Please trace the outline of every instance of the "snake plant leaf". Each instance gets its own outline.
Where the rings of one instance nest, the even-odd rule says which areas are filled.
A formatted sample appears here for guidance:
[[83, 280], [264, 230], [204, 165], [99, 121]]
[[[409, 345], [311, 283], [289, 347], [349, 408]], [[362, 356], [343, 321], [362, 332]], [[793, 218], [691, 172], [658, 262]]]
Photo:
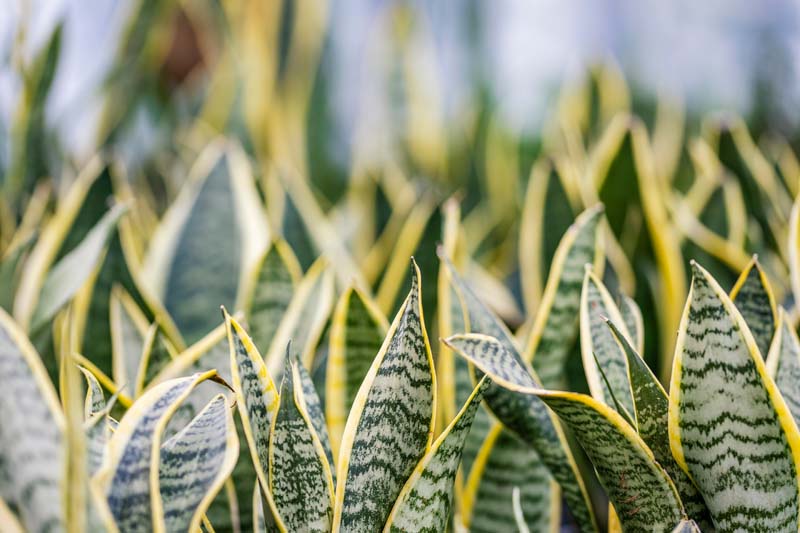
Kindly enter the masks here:
[[314, 429], [323, 449], [332, 474], [334, 469], [334, 463], [332, 449], [323, 408], [313, 380], [305, 366], [301, 364], [297, 366], [297, 371], [300, 377], [300, 384], [302, 387], [302, 395], [298, 395], [298, 399], [303, 405], [303, 410], [307, 415]]
[[63, 444], [65, 421], [55, 391], [39, 356], [24, 334], [4, 310], [0, 310], [0, 381], [5, 391], [0, 397], [0, 462], [4, 482], [0, 486], [0, 497], [17, 511], [20, 521], [27, 531], [40, 532], [60, 529], [63, 525], [61, 513], [62, 501], [61, 485], [65, 461]]
[[[500, 387], [490, 387], [485, 396], [486, 402], [494, 414], [510, 429], [535, 450], [561, 487], [566, 502], [581, 528], [586, 531], [596, 531], [598, 527], [591, 505], [591, 501], [558, 419], [536, 396], [517, 394]], [[527, 362], [523, 361], [512, 335], [502, 323], [474, 294], [460, 278], [447, 259], [443, 260], [465, 309], [464, 315], [471, 332], [487, 335], [499, 340], [510, 354], [514, 354], [517, 363], [531, 376], [535, 373]], [[451, 337], [443, 342], [449, 346], [449, 341], [457, 337]]]
[[639, 354], [644, 353], [644, 337], [645, 335], [643, 317], [639, 307], [633, 299], [623, 294], [619, 306], [623, 322], [628, 330], [633, 345]]
[[266, 505], [264, 512], [269, 533], [277, 532], [284, 533], [287, 529], [276, 510], [271, 491], [262, 489], [270, 487], [268, 476], [269, 454], [269, 444], [272, 422], [279, 407], [279, 393], [257, 349], [249, 336], [239, 324], [223, 309], [228, 340], [232, 382], [236, 397], [236, 402], [253, 463]]
[[83, 424], [86, 440], [87, 469], [91, 477], [98, 472], [107, 454], [107, 445], [112, 433], [112, 428], [109, 422], [109, 413], [117, 399], [115, 395], [110, 398], [101, 411], [95, 412]]
[[769, 375], [773, 378], [795, 421], [800, 420], [800, 341], [785, 310], [781, 308], [775, 334], [769, 352], [766, 364]]
[[87, 390], [84, 405], [84, 418], [87, 420], [104, 409], [106, 405], [104, 394], [101, 386], [98, 380], [90, 371], [83, 367], [79, 366], [81, 372], [85, 378], [87, 386]]
[[331, 467], [321, 442], [305, 408], [304, 389], [301, 376], [298, 370], [299, 363], [287, 355], [288, 365], [284, 370], [280, 393], [280, 404], [272, 422], [269, 451], [269, 480], [276, 508], [289, 531], [328, 532], [331, 524], [334, 492]]
[[137, 371], [134, 386], [134, 397], [140, 396], [145, 389], [155, 378], [178, 355], [175, 349], [157, 323], [152, 323], [148, 329], [145, 335], [143, 342], [142, 354], [139, 361], [139, 367]]
[[672, 531], [672, 533], [701, 533], [701, 529], [696, 522], [690, 519], [683, 519]]
[[624, 350], [627, 358], [631, 389], [634, 402], [634, 414], [639, 435], [651, 450], [657, 462], [663, 467], [674, 483], [683, 503], [688, 516], [702, 525], [704, 529], [712, 530], [713, 528], [709, 512], [701, 496], [691, 480], [674, 459], [671, 452], [668, 427], [668, 414], [669, 402], [667, 394], [655, 376], [616, 325], [610, 319], [607, 324], [616, 340]]
[[578, 319], [582, 281], [583, 281], [585, 264], [598, 264], [602, 256], [598, 243], [600, 222], [603, 214], [603, 205], [598, 205], [583, 212], [570, 227], [560, 242], [555, 254], [541, 301], [523, 357], [527, 361], [532, 361], [535, 369], [543, 385], [547, 387], [559, 387], [563, 382], [564, 366], [573, 341], [578, 332]]
[[147, 283], [147, 290], [161, 301], [188, 343], [194, 343], [217, 325], [215, 312], [221, 304], [232, 308], [239, 294], [242, 273], [248, 273], [267, 245], [269, 229], [245, 156], [231, 144], [214, 142], [204, 150], [191, 170], [177, 198], [168, 209], [153, 236], [142, 266], [142, 280]]
[[108, 457], [103, 466], [94, 479], [98, 489], [106, 498], [110, 512], [120, 531], [149, 531], [156, 526], [152, 506], [153, 496], [150, 480], [152, 472], [157, 471], [157, 466], [152, 464], [154, 450], [171, 415], [196, 386], [215, 375], [215, 370], [164, 382], [149, 390], [131, 407], [120, 421], [109, 442]]
[[[561, 519], [561, 501], [559, 487], [535, 451], [502, 425], [495, 423], [488, 433], [471, 471], [465, 490], [464, 501], [465, 525], [474, 533], [488, 533], [498, 531], [513, 531], [520, 521], [532, 531], [558, 531]], [[520, 516], [513, 512], [513, 490], [519, 490]]]
[[200, 525], [202, 517], [232, 471], [238, 456], [239, 446], [230, 405], [223, 394], [219, 394], [183, 429], [161, 445], [153, 462], [158, 461], [158, 476], [151, 476], [151, 493], [156, 495], [153, 515], [155, 519], [154, 531], [195, 531]]
[[798, 529], [798, 494], [797, 459], [800, 455], [800, 435], [790, 413], [771, 378], [767, 376], [763, 361], [750, 331], [734, 304], [708, 272], [692, 261], [693, 277], [677, 340], [670, 392], [669, 419], [670, 442], [674, 458], [692, 478], [705, 500], [717, 530], [794, 531]]
[[762, 357], [765, 359], [776, 330], [777, 312], [774, 295], [766, 276], [755, 255], [737, 281], [730, 293], [730, 297], [733, 301], [751, 332]]
[[116, 286], [112, 289], [109, 303], [110, 321], [110, 328], [112, 344], [112, 367], [114, 382], [119, 385], [127, 387], [128, 391], [133, 391], [139, 368], [148, 327], [148, 322], [144, 314], [130, 295], [122, 287]]
[[337, 462], [337, 482], [332, 531], [375, 531], [382, 528], [403, 486], [420, 460], [430, 448], [435, 417], [436, 383], [432, 358], [421, 306], [421, 283], [419, 269], [412, 259], [412, 282], [410, 291], [392, 323], [385, 340], [360, 388], [347, 421]]
[[286, 346], [291, 340], [306, 368], [311, 368], [316, 348], [330, 313], [334, 296], [333, 273], [328, 267], [325, 259], [321, 258], [313, 264], [297, 287], [294, 295], [274, 335], [265, 359], [268, 369], [272, 375], [280, 375]]
[[590, 390], [594, 398], [612, 407], [618, 401], [622, 409], [628, 413], [634, 413], [634, 408], [628, 376], [627, 360], [623, 349], [616, 341], [606, 324], [606, 317], [623, 328], [622, 334], [630, 339], [630, 335], [623, 323], [623, 318], [612, 297], [600, 279], [587, 266], [583, 284], [580, 306], [580, 339], [583, 364]]
[[528, 528], [522, 508], [521, 499], [521, 492], [518, 486], [513, 488], [512, 495], [512, 504], [514, 520], [519, 533], [530, 533], [530, 529]]
[[116, 223], [126, 210], [126, 206], [118, 205], [108, 211], [86, 236], [83, 241], [60, 260], [52, 269], [47, 276], [42, 286], [37, 305], [31, 320], [31, 331], [37, 331], [50, 321], [58, 310], [62, 308], [69, 300], [83, 285], [99, 262]]
[[388, 327], [386, 319], [371, 299], [360, 290], [350, 287], [341, 296], [336, 304], [331, 323], [325, 389], [325, 410], [333, 453], [337, 457], [346, 420], [362, 382], [367, 374], [374, 358], [380, 349]]
[[36, 233], [32, 231], [19, 240], [15, 240], [5, 252], [0, 260], [0, 307], [10, 312], [12, 309], [14, 297], [14, 292], [17, 287], [21, 273], [20, 264], [35, 241]]
[[667, 474], [656, 461], [651, 451], [631, 426], [617, 412], [591, 397], [576, 393], [546, 391], [539, 386], [533, 377], [514, 355], [508, 352], [502, 344], [491, 336], [470, 334], [449, 339], [450, 344], [498, 384], [520, 394], [537, 395], [567, 424], [590, 458], [601, 482], [616, 510], [624, 530], [670, 531], [685, 516], [682, 504], [674, 485]]
[[439, 437], [414, 470], [399, 495], [384, 527], [384, 532], [425, 532], [436, 533], [445, 530], [453, 508], [453, 489], [463, 448], [475, 415], [483, 399], [483, 395], [490, 384], [489, 380], [484, 376], [475, 388], [472, 394], [455, 418]]
[[266, 351], [270, 346], [272, 340], [290, 304], [297, 284], [301, 277], [300, 266], [288, 243], [280, 239], [275, 239], [256, 266], [253, 277], [251, 290], [247, 290], [249, 300], [244, 306], [247, 311], [246, 315], [253, 341], [260, 350]]

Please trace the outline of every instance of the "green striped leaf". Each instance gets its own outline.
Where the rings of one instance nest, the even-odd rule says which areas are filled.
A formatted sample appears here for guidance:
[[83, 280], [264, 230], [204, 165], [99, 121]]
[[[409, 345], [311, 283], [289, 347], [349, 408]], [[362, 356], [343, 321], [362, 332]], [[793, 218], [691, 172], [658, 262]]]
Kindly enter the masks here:
[[584, 279], [580, 307], [580, 339], [583, 364], [590, 390], [594, 398], [614, 408], [618, 401], [626, 417], [635, 412], [628, 377], [628, 363], [623, 349], [616, 341], [606, 324], [606, 317], [623, 328], [622, 336], [631, 337], [623, 323], [623, 319], [612, 297], [599, 278], [587, 267]]
[[222, 305], [233, 307], [240, 290], [241, 272], [250, 272], [257, 259], [266, 247], [269, 237], [268, 227], [246, 158], [239, 148], [229, 144], [216, 142], [204, 150], [191, 170], [178, 196], [165, 214], [152, 238], [143, 263], [141, 280], [148, 284], [147, 289], [161, 301], [188, 343], [194, 343], [217, 325], [216, 310]]
[[397, 499], [384, 528], [384, 532], [422, 532], [437, 533], [445, 530], [453, 508], [453, 489], [463, 448], [475, 415], [483, 399], [483, 395], [490, 384], [489, 380], [484, 377], [475, 388], [472, 394], [455, 418], [439, 437], [411, 474]]
[[298, 370], [299, 361], [288, 360], [281, 384], [279, 409], [273, 418], [270, 434], [269, 457], [269, 479], [275, 505], [288, 531], [326, 532], [330, 530], [333, 504], [333, 484], [330, 465], [321, 442], [305, 408], [304, 389], [301, 376]]
[[87, 386], [87, 390], [84, 405], [84, 418], [88, 420], [95, 414], [103, 410], [106, 405], [104, 394], [101, 386], [97, 379], [90, 371], [83, 367], [79, 366], [81, 372], [85, 378]]
[[[258, 480], [263, 488], [270, 486], [268, 478], [269, 452], [269, 444], [272, 422], [279, 406], [279, 393], [257, 349], [243, 328], [223, 309], [229, 346], [231, 374], [232, 378], [231, 382], [236, 394], [237, 406]], [[266, 503], [265, 512], [269, 532], [286, 532], [287, 530], [275, 508], [270, 490], [261, 490]]]
[[675, 485], [689, 517], [700, 523], [704, 529], [713, 529], [708, 509], [693, 483], [671, 455], [668, 425], [668, 413], [669, 403], [668, 396], [658, 380], [622, 333], [611, 320], [606, 323], [617, 341], [624, 350], [627, 357], [631, 389], [633, 396], [636, 427], [640, 436], [651, 450], [656, 460], [666, 471]]
[[431, 352], [422, 313], [420, 275], [417, 265], [412, 261], [412, 287], [394, 320], [384, 342], [359, 390], [345, 428], [337, 464], [337, 483], [334, 513], [333, 531], [376, 531], [383, 527], [398, 495], [417, 464], [430, 447], [433, 432], [435, 400], [435, 376]]
[[671, 531], [685, 516], [679, 496], [670, 478], [656, 461], [651, 451], [631, 426], [614, 410], [588, 396], [576, 393], [547, 391], [541, 388], [519, 359], [493, 337], [471, 334], [448, 338], [449, 344], [498, 384], [518, 394], [537, 395], [567, 424], [593, 463], [599, 479], [615, 508], [624, 530]]
[[154, 496], [150, 482], [151, 472], [157, 472], [158, 465], [151, 462], [158, 459], [156, 450], [164, 429], [171, 416], [182, 402], [198, 384], [216, 375], [214, 371], [164, 382], [152, 388], [130, 407], [114, 432], [109, 443], [108, 458], [94, 480], [101, 492], [105, 495], [110, 512], [120, 532], [150, 531], [155, 527], [152, 503]]
[[740, 276], [730, 293], [730, 297], [750, 330], [762, 357], [766, 357], [776, 330], [777, 312], [774, 296], [766, 276], [755, 255]]
[[301, 277], [300, 266], [289, 245], [281, 239], [273, 241], [256, 266], [252, 282], [253, 288], [247, 291], [249, 300], [245, 305], [247, 319], [255, 345], [262, 351], [268, 350], [281, 321], [289, 306], [297, 284]]
[[117, 222], [126, 210], [125, 206], [117, 205], [110, 210], [102, 217], [81, 242], [58, 262], [47, 275], [38, 297], [37, 307], [32, 316], [30, 331], [35, 332], [48, 323], [54, 316], [77, 292], [91, 275], [101, 258], [107, 243]]
[[[535, 450], [561, 488], [566, 502], [583, 531], [594, 531], [598, 529], [589, 497], [560, 424], [554, 414], [535, 396], [514, 393], [499, 387], [490, 387], [485, 396], [486, 402], [494, 414], [510, 429]], [[469, 331], [491, 336], [501, 342], [507, 351], [513, 354], [519, 364], [534, 376], [534, 371], [522, 359], [513, 337], [501, 321], [481, 302], [461, 279], [447, 260], [443, 258], [454, 285], [465, 308], [465, 317], [469, 323]]]
[[108, 414], [115, 398], [112, 398], [103, 410], [94, 414], [84, 422], [84, 431], [86, 438], [87, 469], [90, 476], [92, 476], [98, 472], [107, 454], [107, 446], [112, 433], [111, 426], [108, 421]]
[[638, 353], [644, 353], [644, 339], [645, 333], [643, 319], [640, 308], [633, 299], [622, 294], [619, 306], [623, 321], [629, 333], [633, 345]]
[[152, 383], [158, 374], [178, 355], [173, 346], [159, 326], [155, 323], [150, 326], [145, 335], [143, 342], [142, 354], [140, 359], [133, 391], [135, 397], [140, 396], [147, 386]]
[[583, 212], [569, 228], [559, 244], [552, 263], [540, 305], [523, 356], [524, 360], [533, 362], [534, 367], [543, 385], [549, 388], [560, 388], [564, 382], [564, 366], [573, 342], [578, 332], [578, 320], [581, 290], [585, 265], [597, 263], [602, 257], [598, 244], [599, 226], [603, 213], [603, 205], [598, 205]]
[[773, 382], [768, 376], [754, 339], [740, 313], [716, 281], [699, 265], [692, 261], [692, 284], [679, 329], [670, 390], [669, 425], [671, 447], [675, 459], [691, 477], [703, 495], [717, 529], [725, 531], [796, 531], [798, 527], [798, 505], [797, 459], [800, 455], [800, 437], [790, 413]]
[[781, 308], [775, 334], [769, 352], [766, 364], [769, 375], [773, 378], [795, 421], [800, 421], [800, 341], [785, 310]]
[[[487, 435], [469, 478], [464, 496], [469, 530], [475, 533], [491, 533], [499, 531], [513, 531], [519, 521], [533, 532], [558, 531], [561, 519], [561, 500], [558, 486], [536, 452], [500, 424], [495, 424]], [[513, 508], [513, 495], [515, 490], [519, 491], [520, 516], [516, 515]]]
[[33, 533], [58, 530], [63, 527], [61, 485], [64, 472], [64, 456], [63, 437], [65, 422], [55, 391], [39, 356], [20, 329], [4, 310], [0, 310], [0, 378], [4, 391], [0, 399], [0, 498], [13, 506], [26, 530]]
[[219, 394], [183, 429], [160, 446], [152, 462], [158, 461], [158, 476], [151, 476], [151, 492], [156, 495], [154, 509], [155, 531], [195, 531], [200, 525], [202, 517], [232, 471], [238, 455], [239, 447], [233, 420], [232, 411], [224, 395]]
[[356, 288], [350, 287], [341, 296], [336, 306], [331, 323], [325, 390], [325, 409], [334, 455], [338, 452], [348, 415], [361, 385], [382, 345], [388, 327], [387, 320], [377, 308], [373, 301]]
[[688, 519], [683, 519], [672, 531], [672, 533], [701, 533], [700, 527], [698, 527], [697, 523], [692, 520]]
[[329, 316], [333, 301], [333, 274], [327, 266], [327, 262], [321, 258], [312, 265], [298, 286], [278, 328], [274, 335], [265, 359], [269, 371], [274, 375], [279, 375], [282, 368], [286, 345], [291, 341], [307, 369], [312, 367], [315, 350]]
[[334, 465], [333, 455], [325, 417], [322, 405], [312, 378], [310, 374], [302, 364], [298, 364], [297, 371], [300, 377], [300, 384], [302, 387], [302, 395], [298, 395], [298, 399], [302, 402], [304, 411], [308, 417], [321, 444], [332, 474], [333, 473]]

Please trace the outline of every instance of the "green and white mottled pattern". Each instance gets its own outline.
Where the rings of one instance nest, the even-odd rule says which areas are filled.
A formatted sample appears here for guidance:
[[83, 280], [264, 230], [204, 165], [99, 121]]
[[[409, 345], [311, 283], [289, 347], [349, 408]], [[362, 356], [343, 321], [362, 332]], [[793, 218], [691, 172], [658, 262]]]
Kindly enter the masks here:
[[[672, 533], [701, 533], [701, 528], [697, 524], [697, 523], [690, 519], [683, 519], [672, 531]], [[710, 531], [709, 529], [705, 531]]]
[[644, 353], [644, 326], [643, 319], [640, 308], [633, 299], [622, 294], [619, 306], [623, 321], [627, 329], [637, 353]]
[[334, 468], [334, 464], [330, 440], [322, 406], [312, 379], [309, 373], [302, 364], [297, 364], [297, 370], [302, 388], [302, 395], [298, 395], [298, 401], [302, 401], [302, 409], [307, 416], [325, 453], [325, 456], [331, 470]]
[[269, 479], [275, 505], [288, 531], [325, 533], [330, 530], [333, 505], [333, 484], [329, 464], [320, 441], [305, 409], [304, 393], [302, 379], [298, 371], [299, 361], [290, 361], [284, 373], [280, 394], [280, 406], [274, 419], [270, 439]]
[[[554, 415], [538, 397], [513, 391], [503, 387], [490, 387], [486, 394], [486, 400], [492, 411], [499, 420], [535, 450], [561, 488], [565, 500], [582, 531], [598, 531], [597, 522], [591, 507], [591, 502], [559, 422]], [[486, 335], [478, 334], [452, 336], [444, 342], [470, 361], [484, 373], [490, 373], [495, 383], [503, 382], [510, 384], [521, 381], [529, 388], [541, 388], [534, 376], [516, 351], [508, 352], [508, 344]]]
[[[138, 397], [141, 393], [154, 379], [171, 361], [175, 356], [175, 351], [170, 342], [157, 324], [152, 324], [146, 336], [141, 360], [139, 369], [136, 377], [135, 396]], [[224, 365], [219, 370], [226, 374]], [[207, 368], [213, 368], [212, 365]]]
[[191, 392], [196, 385], [215, 374], [213, 371], [164, 382], [146, 392], [128, 411], [120, 422], [109, 443], [109, 459], [98, 475], [99, 481], [107, 500], [109, 509], [121, 533], [151, 531], [154, 526], [152, 515], [150, 477], [153, 446], [154, 439], [161, 439], [161, 432], [173, 411]]
[[387, 327], [386, 320], [373, 303], [369, 302], [360, 290], [351, 287], [344, 292], [336, 305], [331, 324], [325, 388], [325, 409], [335, 453], [338, 451], [347, 417], [360, 387], [383, 343]]
[[249, 336], [233, 318], [226, 314], [226, 321], [230, 346], [232, 385], [236, 391], [237, 405], [244, 427], [253, 460], [257, 471], [260, 475], [262, 484], [266, 484], [266, 479], [269, 451], [270, 428], [279, 404], [279, 395], [274, 383], [262, 359]]
[[385, 532], [438, 533], [445, 530], [453, 508], [453, 488], [463, 448], [475, 415], [483, 399], [483, 395], [490, 384], [488, 378], [484, 377], [455, 418], [439, 437], [408, 479], [396, 502], [384, 529]]
[[251, 334], [256, 346], [265, 353], [270, 347], [273, 338], [294, 294], [294, 288], [299, 276], [300, 268], [289, 245], [281, 240], [273, 242], [257, 266], [247, 316]]
[[[514, 531], [518, 518], [530, 531], [539, 532], [552, 531], [560, 522], [560, 493], [546, 466], [542, 463], [537, 453], [507, 429], [498, 426], [489, 434], [482, 454], [487, 454], [477, 485], [469, 523], [469, 530], [473, 533], [494, 533], [500, 531]], [[514, 514], [513, 497], [515, 489], [518, 493], [521, 517]]]
[[190, 531], [198, 528], [202, 516], [232, 470], [237, 458], [239, 449], [231, 409], [223, 395], [219, 394], [181, 431], [160, 446], [158, 489], [162, 506], [161, 525], [169, 532]]
[[574, 393], [553, 393], [540, 393], [543, 400], [553, 409], [572, 431], [592, 462], [599, 479], [614, 506], [623, 529], [629, 531], [670, 531], [684, 516], [683, 507], [675, 487], [667, 474], [655, 460], [650, 450], [642, 440], [617, 412], [587, 396]]
[[64, 474], [63, 417], [55, 392], [39, 356], [13, 321], [4, 311], [0, 309], [0, 378], [4, 391], [0, 398], [0, 467], [4, 480], [0, 485], [0, 498], [14, 506], [25, 529], [32, 533], [61, 531], [63, 527], [61, 482]]
[[730, 296], [751, 332], [762, 357], [766, 358], [771, 342], [776, 329], [777, 313], [773, 294], [765, 274], [755, 256], [743, 272], [731, 292]]
[[111, 429], [107, 421], [107, 412], [100, 412], [95, 414], [85, 422], [84, 427], [86, 442], [87, 470], [90, 476], [94, 475], [99, 469], [106, 455], [108, 442], [111, 436]]
[[93, 415], [103, 410], [106, 404], [104, 394], [100, 384], [92, 373], [82, 366], [78, 366], [85, 378], [87, 386], [86, 398], [84, 404], [84, 418], [88, 420]]
[[702, 525], [704, 529], [712, 530], [710, 514], [701, 496], [692, 482], [673, 457], [670, 447], [668, 424], [668, 412], [669, 402], [667, 394], [655, 376], [613, 322], [609, 321], [608, 326], [625, 352], [628, 362], [631, 388], [634, 400], [636, 425], [639, 435], [651, 450], [657, 462], [663, 467], [674, 483], [683, 503], [688, 516]]
[[[626, 413], [633, 414], [634, 408], [628, 376], [627, 360], [623, 350], [614, 338], [605, 321], [606, 316], [618, 324], [623, 324], [622, 317], [610, 294], [601, 281], [587, 268], [583, 284], [580, 307], [580, 337], [582, 358], [588, 384], [593, 397], [615, 408], [615, 399]], [[630, 338], [627, 328], [621, 325], [624, 329], [622, 334]], [[598, 364], [602, 372], [598, 372]]]
[[777, 330], [772, 343], [767, 360], [767, 368], [769, 373], [774, 380], [796, 422], [800, 421], [800, 342], [788, 316], [785, 311], [781, 308]]
[[798, 531], [798, 492], [796, 459], [800, 445], [797, 429], [772, 380], [768, 377], [754, 340], [742, 317], [720, 286], [702, 267], [692, 262], [693, 275], [692, 284], [679, 329], [670, 390], [669, 429], [672, 452], [678, 463], [688, 472], [703, 495], [717, 529], [724, 531]]
[[383, 527], [401, 489], [419, 461], [429, 449], [432, 437], [435, 411], [435, 379], [432, 357], [422, 314], [419, 270], [414, 262], [411, 289], [392, 325], [385, 341], [359, 391], [347, 422], [337, 465], [337, 485], [333, 532], [375, 532]]
[[542, 384], [549, 388], [560, 388], [564, 382], [564, 367], [573, 342], [578, 332], [578, 313], [585, 265], [594, 263], [599, 256], [598, 237], [599, 225], [603, 212], [603, 205], [598, 205], [583, 212], [570, 227], [557, 248], [548, 277], [541, 304], [538, 310], [529, 341], [524, 351], [524, 359], [532, 362]]

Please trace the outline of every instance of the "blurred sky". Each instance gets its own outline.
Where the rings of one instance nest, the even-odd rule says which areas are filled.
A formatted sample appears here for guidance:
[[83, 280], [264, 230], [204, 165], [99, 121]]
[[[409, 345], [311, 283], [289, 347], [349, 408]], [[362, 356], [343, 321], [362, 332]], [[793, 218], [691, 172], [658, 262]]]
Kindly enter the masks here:
[[[564, 78], [579, 76], [586, 66], [610, 56], [620, 64], [635, 89], [672, 95], [696, 111], [730, 109], [746, 114], [752, 107], [758, 82], [779, 89], [771, 95], [786, 124], [797, 125], [800, 114], [800, 0], [493, 0], [413, 1], [402, 2], [417, 13], [410, 45], [416, 72], [451, 120], [469, 112], [479, 83], [485, 85], [498, 112], [510, 128], [531, 134], [540, 127]], [[12, 46], [21, 21], [28, 20], [22, 58], [29, 61], [46, 41], [57, 21], [64, 19], [64, 41], [52, 97], [47, 106], [47, 122], [57, 130], [67, 150], [80, 160], [93, 152], [95, 127], [101, 103], [100, 86], [111, 64], [125, 22], [136, 2], [125, 0], [6, 0], [0, 19], [0, 125], [6, 132], [19, 100], [20, 82], [12, 66]], [[331, 0], [331, 34], [323, 64], [332, 80], [330, 97], [335, 118], [347, 140], [361, 127], [374, 132], [391, 117], [389, 81], [393, 58], [388, 40], [397, 3], [389, 0]]]

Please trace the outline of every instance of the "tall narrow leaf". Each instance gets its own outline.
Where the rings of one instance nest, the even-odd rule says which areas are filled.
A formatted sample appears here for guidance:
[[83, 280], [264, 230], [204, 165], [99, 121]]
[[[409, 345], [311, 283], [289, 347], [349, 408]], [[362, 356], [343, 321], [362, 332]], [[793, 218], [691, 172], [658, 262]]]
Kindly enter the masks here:
[[753, 336], [762, 358], [766, 358], [776, 328], [777, 316], [777, 311], [774, 297], [767, 278], [756, 257], [754, 257], [740, 276], [730, 293], [730, 297], [742, 316]]
[[790, 413], [771, 378], [767, 376], [763, 361], [752, 335], [739, 312], [717, 282], [702, 267], [692, 262], [693, 277], [677, 340], [670, 392], [669, 427], [671, 447], [675, 459], [692, 478], [705, 499], [716, 527], [722, 530], [796, 531], [799, 522], [798, 474], [797, 459], [800, 455], [800, 436]]
[[333, 531], [374, 531], [382, 528], [401, 489], [419, 461], [429, 449], [432, 439], [435, 408], [435, 377], [432, 358], [421, 307], [421, 283], [419, 270], [414, 262], [411, 289], [389, 330], [388, 334], [359, 391], [347, 422], [337, 463], [337, 483], [334, 513]]
[[774, 380], [796, 423], [800, 420], [800, 341], [795, 330], [792, 326], [790, 319], [785, 311], [781, 308], [775, 334], [766, 363], [768, 372]]

